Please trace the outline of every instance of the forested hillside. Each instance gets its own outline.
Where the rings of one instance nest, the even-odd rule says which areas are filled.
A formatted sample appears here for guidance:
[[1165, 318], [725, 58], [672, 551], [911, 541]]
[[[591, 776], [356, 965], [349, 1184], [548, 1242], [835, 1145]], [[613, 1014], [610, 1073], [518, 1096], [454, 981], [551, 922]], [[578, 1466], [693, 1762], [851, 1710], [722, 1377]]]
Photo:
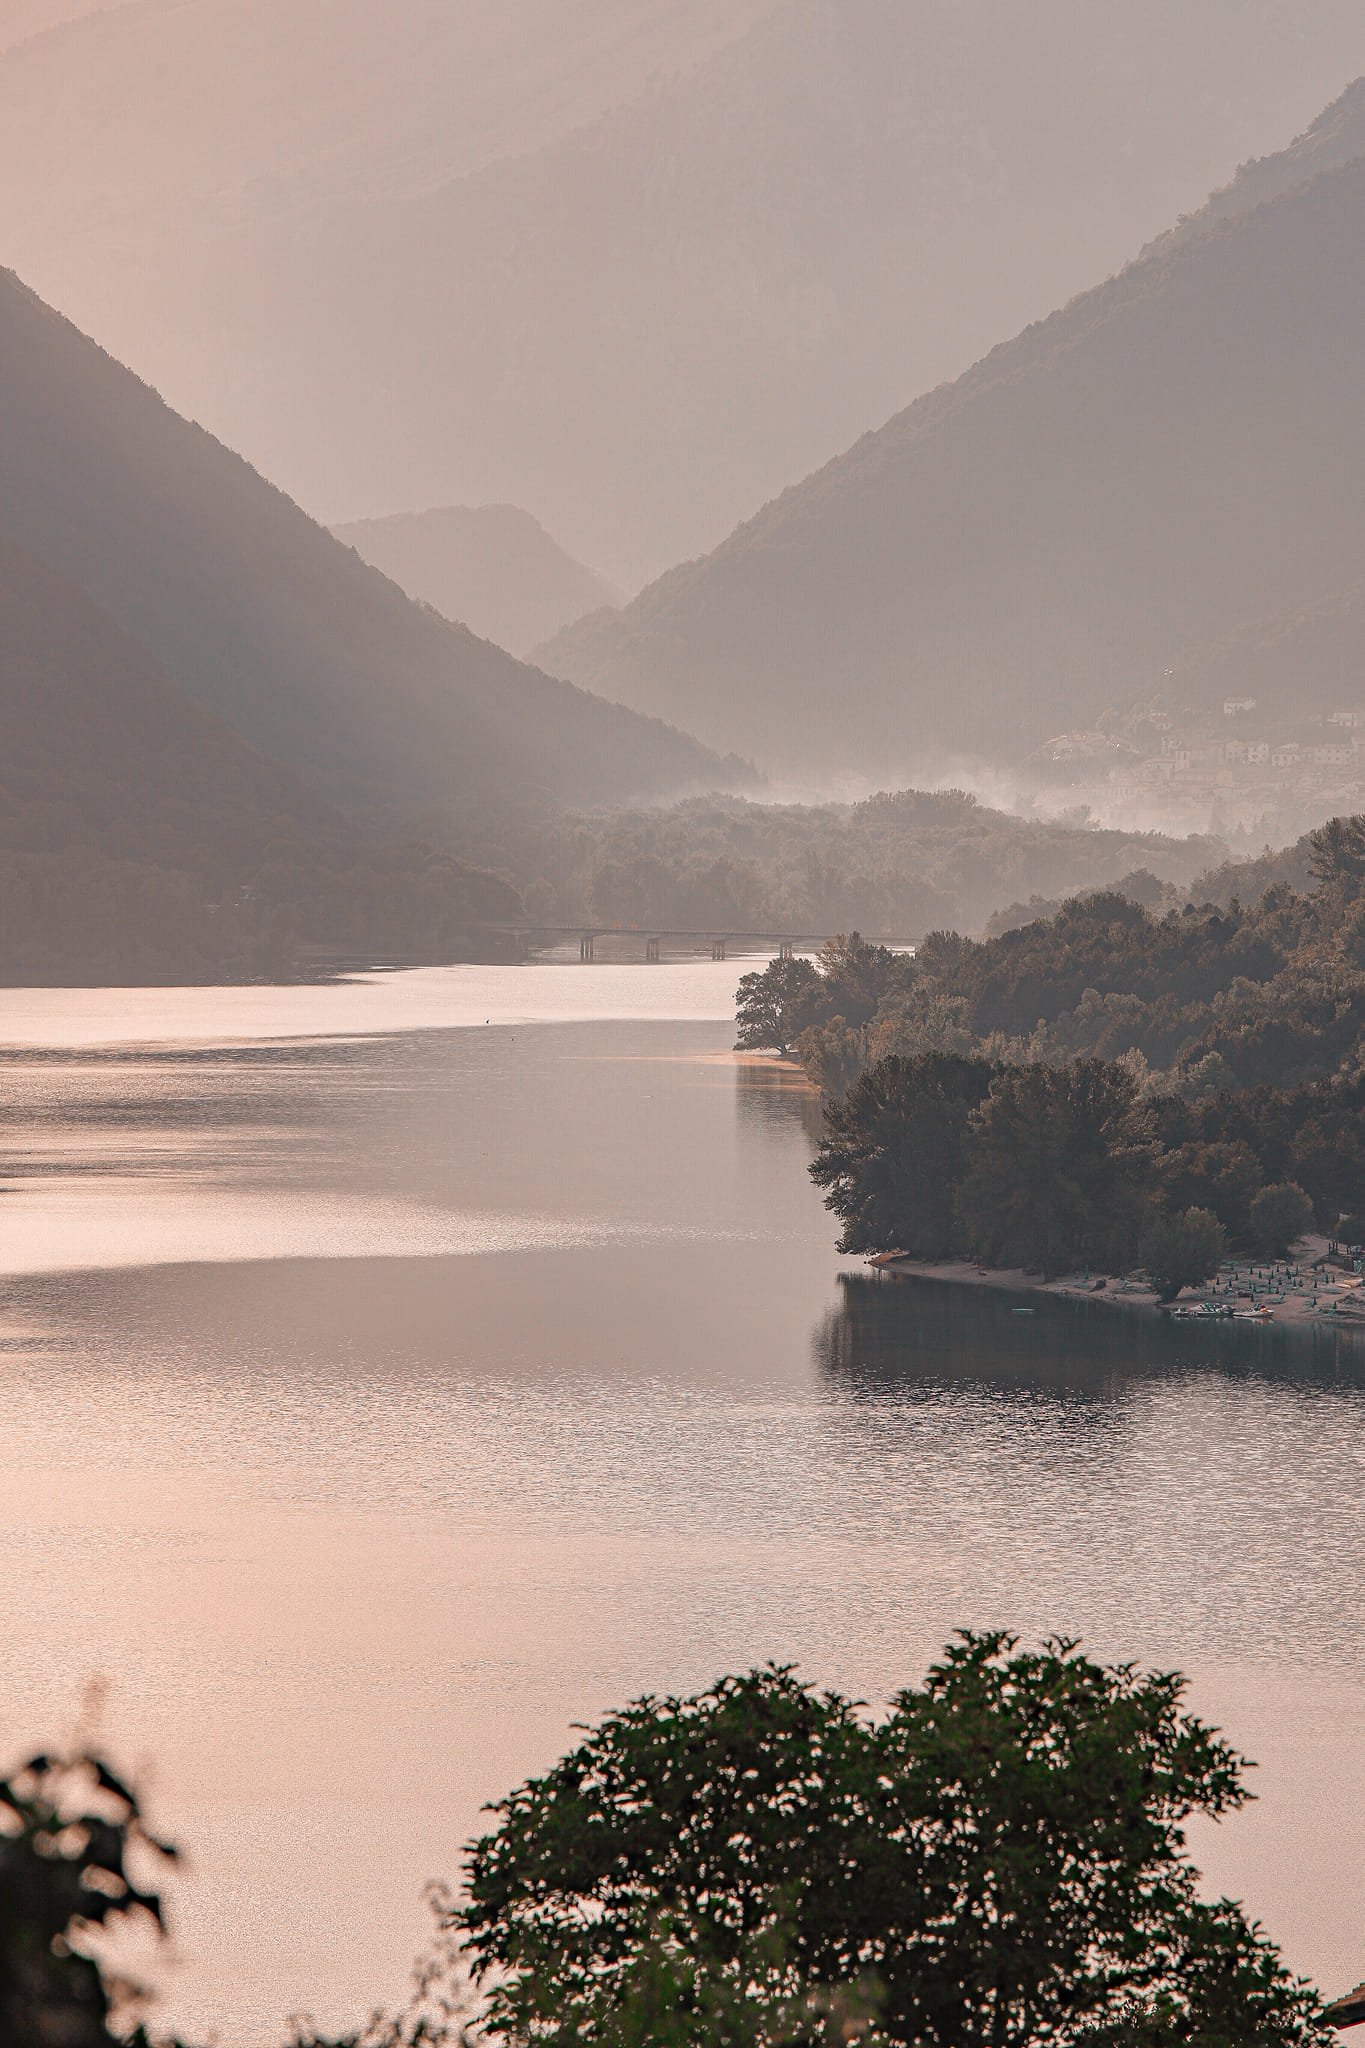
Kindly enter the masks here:
[[1334, 819], [1307, 839], [1308, 890], [1275, 882], [1259, 897], [1154, 914], [1117, 890], [1078, 896], [1054, 915], [979, 943], [941, 930], [909, 957], [852, 935], [830, 942], [818, 960], [785, 959], [742, 979], [738, 994], [740, 1047], [794, 1049], [828, 1098], [825, 1138], [812, 1170], [843, 1226], [844, 1251], [972, 1260], [1053, 1276], [1087, 1266], [1112, 1275], [1142, 1263], [1162, 1299], [1216, 1274], [1229, 1249], [1276, 1261], [1313, 1228], [1359, 1246], [1365, 1224], [1365, 818]]
[[905, 790], [851, 805], [798, 806], [698, 798], [668, 809], [559, 817], [518, 838], [507, 856], [537, 916], [591, 917], [626, 926], [832, 931], [858, 926], [911, 942], [944, 922], [971, 931], [1022, 893], [1062, 893], [1144, 872], [1151, 889], [1187, 880], [1221, 853], [1217, 841], [1104, 831], [1026, 819], [988, 808], [963, 792]]
[[393, 843], [348, 821], [177, 690], [146, 651], [68, 581], [0, 537], [0, 983], [221, 978], [294, 972], [322, 954], [447, 959], [478, 944], [477, 919], [516, 913], [517, 897], [506, 885], [410, 842]]
[[1183, 712], [1216, 713], [1228, 696], [1255, 698], [1259, 720], [1342, 709], [1365, 711], [1365, 582], [1357, 580], [1280, 616], [1256, 620], [1175, 660], [1153, 697]]
[[1182, 904], [1149, 908], [1136, 895], [1161, 897], [1147, 874], [1134, 895], [1124, 886], [1078, 893], [1054, 912], [975, 940], [946, 928], [930, 933], [912, 956], [857, 940], [841, 942], [823, 968], [803, 960], [780, 963], [745, 983], [744, 999], [755, 1006], [740, 1035], [749, 1044], [796, 1045], [812, 1076], [832, 1092], [888, 1054], [953, 1053], [1015, 1063], [1065, 1064], [1088, 1057], [1127, 1062], [1137, 1075], [1159, 1074], [1171, 1090], [1198, 1101], [1224, 1090], [1315, 1082], [1358, 1062], [1365, 1029], [1365, 819], [1334, 820], [1294, 848], [1260, 862], [1227, 864], [1192, 882]]
[[[1254, 622], [1315, 605], [1357, 581], [1365, 488], [1365, 410], [1359, 405], [1358, 366], [1365, 348], [1365, 158], [1357, 156], [1281, 196], [1158, 245], [1129, 269], [992, 353], [956, 384], [933, 393], [769, 506], [707, 559], [675, 569], [620, 614], [582, 622], [540, 653], [555, 670], [654, 712], [681, 717], [712, 743], [764, 747], [767, 761], [905, 772], [953, 758], [1006, 759], [1157, 684], [1187, 652]], [[1300, 710], [1330, 708], [1335, 669], [1283, 677]]]
[[291, 767], [333, 798], [406, 815], [422, 810], [444, 816], [666, 793], [725, 779], [718, 761], [686, 737], [549, 678], [408, 599], [212, 438], [176, 415], [149, 389], [43, 304], [10, 273], [0, 273], [0, 530], [74, 583], [152, 653], [171, 680], [248, 741]]

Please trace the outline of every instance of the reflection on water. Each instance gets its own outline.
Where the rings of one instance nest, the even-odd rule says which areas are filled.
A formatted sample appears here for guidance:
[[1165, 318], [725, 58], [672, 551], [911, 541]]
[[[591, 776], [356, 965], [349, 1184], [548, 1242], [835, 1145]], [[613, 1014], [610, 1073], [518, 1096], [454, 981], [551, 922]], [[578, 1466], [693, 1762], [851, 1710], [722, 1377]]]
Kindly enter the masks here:
[[[1159, 1660], [1280, 1658], [1291, 1641], [1296, 1655], [1319, 1666], [1355, 1670], [1360, 1654], [1356, 1593], [1365, 1572], [1365, 1521], [1356, 1510], [1365, 1415], [1365, 1355], [1334, 1334], [1202, 1331], [1083, 1303], [1050, 1303], [1035, 1316], [1015, 1316], [1005, 1300], [937, 1284], [841, 1278], [842, 1304], [825, 1318], [816, 1343], [823, 1370], [840, 1401], [840, 1443], [857, 1442], [896, 1503], [880, 1519], [931, 1532], [930, 1552], [948, 1560], [971, 1614], [1036, 1633], [1058, 1628], [1133, 1644]], [[964, 1556], [943, 1519], [950, 1501], [993, 1537]]]
[[[1337, 1985], [1359, 1975], [1364, 1937], [1347, 1883], [1365, 1821], [1365, 1714], [1358, 1618], [1365, 1383], [1356, 1357], [1279, 1332], [1194, 1329], [1058, 1303], [1031, 1317], [958, 1289], [871, 1281], [832, 1254], [833, 1228], [805, 1174], [817, 1107], [786, 1074], [728, 1060], [724, 1022], [627, 1021], [629, 986], [614, 1020], [493, 1026], [436, 1027], [355, 1036], [354, 992], [336, 991], [339, 1040], [76, 1053], [6, 1065], [0, 1321], [0, 1731], [6, 1749], [64, 1727], [92, 1670], [115, 1680], [110, 1733], [124, 1755], [154, 1763], [159, 1808], [197, 1852], [177, 1905], [184, 1964], [171, 1989], [182, 2029], [264, 2048], [284, 2011], [309, 2003], [335, 2024], [400, 1986], [427, 1876], [452, 1874], [481, 1804], [560, 1752], [570, 1726], [645, 1688], [689, 1686], [770, 1655], [875, 1700], [910, 1678], [960, 1623], [1080, 1633], [1100, 1651], [1189, 1668], [1197, 1702], [1262, 1761], [1260, 1806], [1199, 1848], [1220, 1884], [1245, 1893], [1302, 1965]], [[547, 998], [507, 988], [523, 1015]]]
[[1202, 1372], [1285, 1381], [1293, 1385], [1365, 1389], [1365, 1344], [1350, 1332], [1322, 1326], [1245, 1326], [1170, 1320], [1139, 1309], [1051, 1297], [1043, 1300], [931, 1281], [876, 1277], [845, 1271], [838, 1274], [839, 1300], [820, 1326], [816, 1353], [832, 1384], [858, 1398], [897, 1397], [935, 1379], [1066, 1389], [1083, 1396], [1114, 1399], [1144, 1379]]

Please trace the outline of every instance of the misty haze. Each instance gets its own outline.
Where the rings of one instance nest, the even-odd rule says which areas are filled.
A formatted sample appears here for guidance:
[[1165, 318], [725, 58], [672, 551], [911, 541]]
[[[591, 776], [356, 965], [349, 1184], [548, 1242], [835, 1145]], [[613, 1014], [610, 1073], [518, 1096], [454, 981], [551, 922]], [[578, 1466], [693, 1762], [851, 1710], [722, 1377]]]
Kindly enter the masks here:
[[1104, 2048], [1326, 2048], [1365, 2021], [1362, 1449], [1365, 1445], [1365, 11], [1341, 0], [5, 0], [0, 69], [0, 2048]]

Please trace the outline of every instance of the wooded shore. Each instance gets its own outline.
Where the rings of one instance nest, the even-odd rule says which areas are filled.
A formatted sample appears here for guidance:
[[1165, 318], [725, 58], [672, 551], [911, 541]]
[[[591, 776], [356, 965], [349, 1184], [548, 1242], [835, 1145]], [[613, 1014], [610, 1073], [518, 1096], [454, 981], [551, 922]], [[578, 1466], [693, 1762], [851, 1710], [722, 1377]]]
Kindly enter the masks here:
[[1207, 1286], [1184, 1291], [1174, 1302], [1163, 1303], [1144, 1277], [1081, 1272], [1045, 1279], [1037, 1273], [984, 1267], [972, 1260], [922, 1261], [886, 1253], [867, 1261], [875, 1271], [893, 1279], [924, 1279], [1004, 1292], [1092, 1302], [1112, 1307], [1156, 1311], [1182, 1318], [1285, 1324], [1324, 1323], [1365, 1332], [1365, 1279], [1348, 1256], [1334, 1257], [1325, 1238], [1309, 1237], [1288, 1260], [1230, 1260]]

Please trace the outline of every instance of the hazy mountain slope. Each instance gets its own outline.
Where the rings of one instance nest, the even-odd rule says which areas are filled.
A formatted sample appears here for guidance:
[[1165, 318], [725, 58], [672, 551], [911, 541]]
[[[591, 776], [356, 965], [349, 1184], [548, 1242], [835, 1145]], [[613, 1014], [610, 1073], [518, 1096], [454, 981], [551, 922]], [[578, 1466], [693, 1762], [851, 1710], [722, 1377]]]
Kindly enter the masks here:
[[1365, 79], [1357, 79], [1285, 149], [1242, 165], [1230, 183], [1212, 194], [1205, 206], [1154, 242], [1151, 249], [1158, 251], [1195, 236], [1217, 222], [1235, 218], [1304, 185], [1323, 172], [1341, 168], [1365, 154]]
[[250, 741], [343, 798], [411, 806], [517, 803], [548, 797], [594, 800], [640, 787], [657, 790], [713, 779], [718, 765], [692, 742], [544, 676], [412, 602], [219, 444], [166, 408], [155, 394], [47, 308], [12, 275], [0, 272], [0, 529], [77, 584], [157, 657], [171, 679]]
[[136, 0], [6, 0], [0, 10], [0, 52], [13, 48], [34, 36], [56, 27], [122, 6], [133, 6]]
[[1365, 63], [1365, 10], [1350, 0], [902, 0], [508, 0], [499, 8], [436, 0], [144, 0], [0, 60], [0, 225], [11, 262], [83, 325], [311, 506], [347, 518], [374, 504], [528, 503], [572, 551], [629, 584], [714, 541], [766, 497], [1009, 333], [1111, 270], [1248, 155], [1300, 126]]
[[698, 62], [742, 30], [770, 0], [461, 0], [104, 0], [5, 0], [27, 37], [43, 26], [70, 21], [69, 31], [15, 51], [0, 71], [4, 123], [0, 183], [13, 199], [27, 177], [51, 181], [47, 193], [29, 192], [45, 219], [37, 243], [75, 244], [90, 231], [116, 236], [193, 223], [206, 207], [210, 231], [234, 221], [304, 219], [338, 198], [363, 191], [421, 192], [503, 156], [541, 147], [630, 96], [662, 69]]
[[449, 507], [356, 522], [334, 528], [335, 536], [416, 598], [521, 656], [564, 625], [593, 610], [619, 602], [618, 594], [601, 578], [568, 555], [530, 514], [510, 505]]
[[988, 357], [956, 385], [932, 394], [774, 503], [709, 557], [664, 577], [624, 611], [568, 629], [541, 657], [606, 693], [681, 718], [711, 740], [746, 745], [763, 735], [767, 760], [897, 770], [959, 751], [997, 759], [1155, 683], [1179, 653], [1251, 620], [1298, 608], [1356, 579], [1365, 502], [1365, 421], [1359, 368], [1365, 346], [1365, 160], [1151, 256]]
[[481, 919], [516, 914], [516, 891], [410, 839], [394, 842], [358, 826], [315, 796], [292, 773], [253, 750], [172, 684], [150, 654], [70, 581], [0, 536], [0, 984], [241, 978], [286, 973], [304, 953], [447, 960], [487, 946], [476, 930]]
[[1319, 717], [1341, 709], [1365, 710], [1365, 579], [1354, 584], [1280, 617], [1259, 619], [1213, 642], [1176, 658], [1158, 693], [1164, 701], [1195, 711], [1215, 711], [1228, 696], [1255, 696], [1259, 710]]
[[173, 857], [178, 866], [259, 853], [270, 835], [283, 830], [335, 837], [343, 822], [289, 771], [258, 753], [172, 684], [150, 654], [73, 584], [0, 535], [0, 842], [10, 849], [60, 852], [87, 845], [118, 859]]

